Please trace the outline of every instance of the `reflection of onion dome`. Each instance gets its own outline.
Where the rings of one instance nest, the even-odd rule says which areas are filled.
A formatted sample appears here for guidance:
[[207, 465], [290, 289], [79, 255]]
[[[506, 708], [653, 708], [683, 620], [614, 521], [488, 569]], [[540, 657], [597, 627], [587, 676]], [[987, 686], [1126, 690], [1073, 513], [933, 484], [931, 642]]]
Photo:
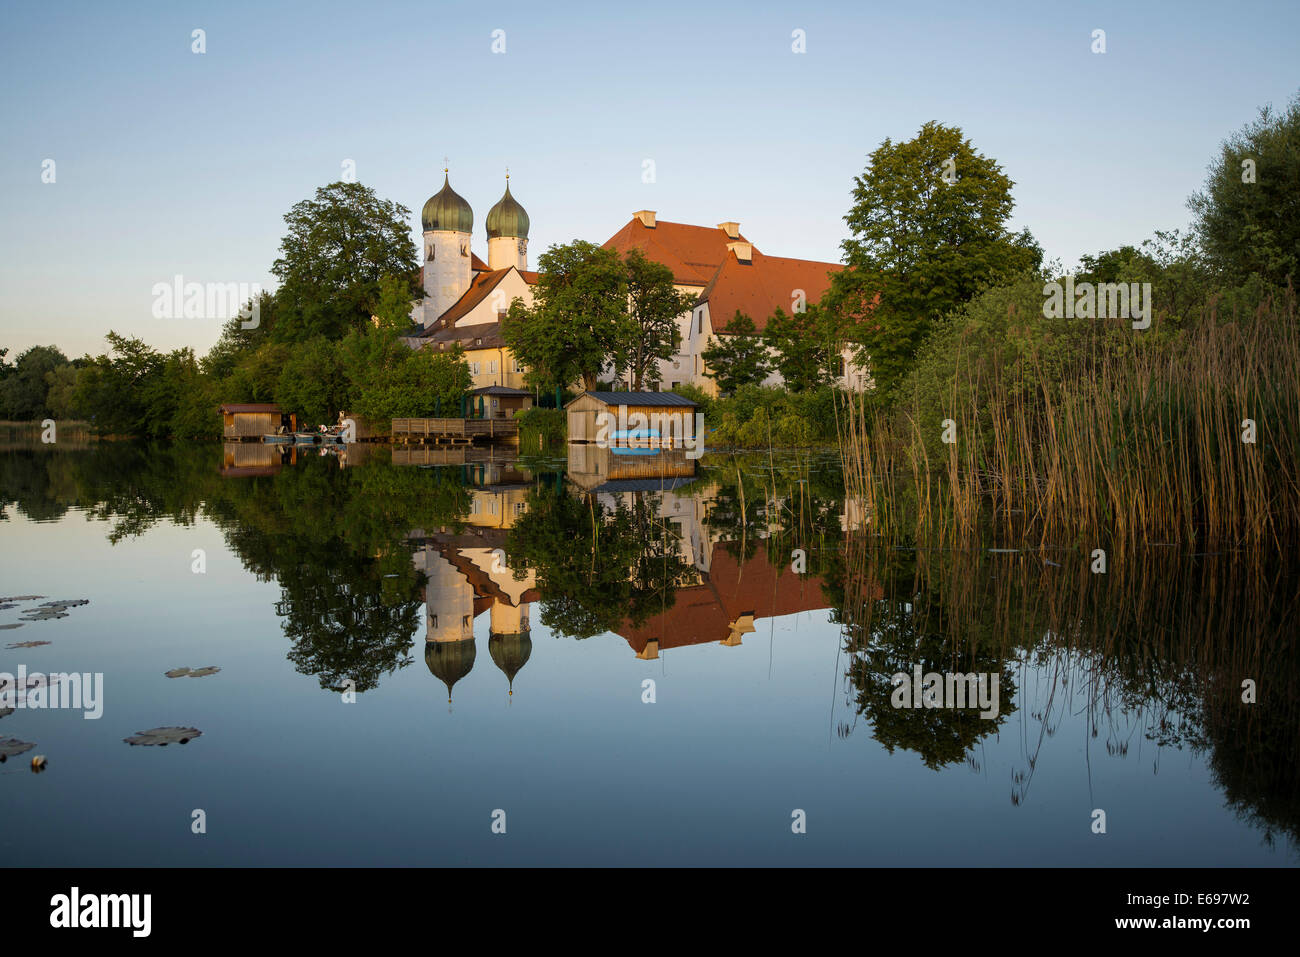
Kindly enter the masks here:
[[449, 184], [449, 176], [445, 176], [444, 187], [426, 202], [422, 211], [422, 225], [424, 231], [439, 230], [452, 230], [468, 233], [472, 232], [473, 216], [472, 210], [467, 201], [453, 190]]
[[425, 653], [425, 661], [431, 673], [447, 685], [450, 703], [452, 689], [455, 683], [470, 672], [475, 661], [476, 649], [473, 638], [467, 640], [440, 642], [426, 642]]
[[507, 180], [505, 193], [502, 198], [489, 212], [486, 219], [486, 228], [489, 239], [503, 237], [527, 239], [530, 223], [527, 213], [511, 194]]
[[512, 695], [513, 679], [530, 658], [532, 643], [529, 634], [525, 632], [520, 634], [504, 635], [494, 634], [489, 637], [489, 651], [492, 659], [499, 669], [507, 676]]

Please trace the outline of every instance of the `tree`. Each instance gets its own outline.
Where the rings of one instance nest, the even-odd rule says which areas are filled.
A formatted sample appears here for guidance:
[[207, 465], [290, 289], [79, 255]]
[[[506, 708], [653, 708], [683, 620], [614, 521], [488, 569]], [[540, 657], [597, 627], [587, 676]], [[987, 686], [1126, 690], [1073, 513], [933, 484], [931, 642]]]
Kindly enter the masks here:
[[379, 327], [399, 331], [405, 331], [413, 325], [411, 314], [416, 297], [411, 296], [411, 284], [403, 276], [383, 276], [379, 282], [378, 300], [375, 307], [374, 316], [378, 321]]
[[[229, 377], [242, 359], [254, 352], [270, 339], [276, 323], [276, 300], [273, 293], [262, 291], [256, 301], [258, 324], [255, 328], [246, 329], [240, 316], [236, 316], [227, 321], [218, 340], [200, 362], [203, 371], [219, 380]], [[243, 309], [244, 314], [252, 314], [252, 302]]]
[[68, 365], [68, 359], [56, 346], [33, 346], [19, 355], [10, 374], [0, 384], [0, 403], [3, 407], [3, 417], [18, 420], [37, 420], [49, 417], [52, 413], [47, 401], [49, 386], [46, 376], [59, 367]]
[[670, 359], [680, 346], [681, 334], [678, 324], [678, 317], [692, 308], [695, 296], [678, 291], [674, 285], [672, 271], [667, 266], [646, 258], [640, 250], [632, 249], [626, 255], [624, 261], [627, 272], [632, 337], [618, 359], [619, 373], [631, 372], [633, 390], [640, 390], [646, 384], [658, 387], [661, 383], [660, 361]]
[[320, 335], [294, 348], [281, 370], [276, 383], [274, 395], [275, 401], [282, 409], [296, 413], [302, 425], [333, 424], [337, 419], [338, 412], [347, 407], [349, 395], [348, 382], [344, 372], [343, 358], [337, 345]]
[[150, 394], [154, 378], [161, 374], [164, 358], [140, 339], [121, 336], [110, 330], [106, 337], [110, 345], [110, 353], [87, 360], [78, 376], [74, 396], [75, 405], [90, 419], [99, 434], [144, 435], [150, 431]]
[[772, 365], [767, 346], [756, 332], [755, 324], [750, 317], [737, 310], [722, 332], [702, 354], [706, 371], [713, 379], [722, 393], [731, 394], [744, 385], [761, 383], [771, 373]]
[[974, 296], [979, 289], [1041, 263], [1041, 250], [1027, 230], [1013, 236], [1004, 227], [1013, 207], [1010, 180], [995, 161], [976, 152], [959, 128], [927, 122], [914, 139], [896, 144], [887, 138], [871, 156], [867, 169], [854, 180], [853, 205], [845, 217], [853, 236], [842, 244], [847, 267], [833, 276], [830, 297], [822, 302], [835, 308], [843, 319], [860, 323], [859, 362], [868, 366], [878, 385], [892, 386], [905, 370], [934, 322]]
[[369, 322], [380, 304], [381, 280], [391, 276], [406, 284], [408, 302], [419, 297], [417, 251], [409, 236], [409, 209], [376, 196], [373, 190], [358, 183], [336, 182], [318, 189], [314, 200], [299, 201], [284, 218], [290, 230], [281, 242], [281, 253], [271, 270], [282, 283], [276, 294], [277, 315], [272, 334], [279, 341], [302, 342], [317, 335], [338, 340], [350, 329]]
[[342, 367], [347, 377], [349, 410], [378, 423], [396, 417], [426, 417], [458, 414], [462, 399], [472, 386], [472, 377], [460, 346], [444, 352], [429, 348], [413, 350], [401, 342], [396, 332], [390, 329], [371, 329], [364, 332], [356, 331], [341, 343]]
[[763, 339], [775, 355], [774, 364], [790, 391], [802, 392], [827, 383], [837, 374], [841, 346], [831, 321], [833, 314], [809, 303], [803, 311], [788, 315], [779, 307], [766, 322]]
[[517, 298], [511, 305], [501, 331], [506, 344], [528, 369], [527, 380], [539, 389], [563, 388], [581, 378], [585, 390], [595, 389], [600, 371], [610, 362], [628, 354], [628, 344], [639, 336], [628, 311], [628, 269], [616, 252], [579, 239], [566, 245], [554, 245], [539, 257], [538, 267], [540, 276], [531, 308]]
[[1210, 262], [1228, 283], [1241, 283], [1254, 273], [1272, 285], [1283, 286], [1287, 277], [1300, 278], [1300, 138], [1300, 94], [1279, 114], [1267, 106], [1261, 109], [1258, 118], [1228, 138], [1222, 145], [1220, 155], [1211, 163], [1204, 188], [1189, 199], [1188, 204], [1195, 216], [1195, 231]]

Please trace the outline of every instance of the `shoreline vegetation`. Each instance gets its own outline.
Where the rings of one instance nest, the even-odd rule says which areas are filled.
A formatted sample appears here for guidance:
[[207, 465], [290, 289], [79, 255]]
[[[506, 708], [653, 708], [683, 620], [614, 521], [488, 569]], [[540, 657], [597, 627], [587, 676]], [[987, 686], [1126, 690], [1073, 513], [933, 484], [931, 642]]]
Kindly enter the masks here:
[[1023, 545], [1076, 544], [1086, 550], [1174, 544], [1210, 548], [1292, 549], [1300, 530], [1300, 334], [1293, 288], [1226, 316], [1215, 299], [1189, 328], [1168, 329], [1158, 321], [1137, 340], [1122, 322], [1043, 319], [1036, 280], [988, 292], [937, 332], [893, 404], [883, 408], [864, 395], [850, 398], [839, 408], [846, 486], [862, 498], [876, 534], [891, 540], [962, 546], [978, 535], [991, 542]]

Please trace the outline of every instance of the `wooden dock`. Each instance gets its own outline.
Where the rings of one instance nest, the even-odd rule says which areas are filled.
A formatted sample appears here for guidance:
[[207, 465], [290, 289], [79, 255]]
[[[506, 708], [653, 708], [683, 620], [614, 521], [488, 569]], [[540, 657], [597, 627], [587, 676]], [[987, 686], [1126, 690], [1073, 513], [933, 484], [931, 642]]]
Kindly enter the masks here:
[[517, 439], [519, 425], [513, 419], [499, 418], [393, 418], [391, 434], [393, 443], [462, 446], [471, 445], [480, 440], [491, 442]]

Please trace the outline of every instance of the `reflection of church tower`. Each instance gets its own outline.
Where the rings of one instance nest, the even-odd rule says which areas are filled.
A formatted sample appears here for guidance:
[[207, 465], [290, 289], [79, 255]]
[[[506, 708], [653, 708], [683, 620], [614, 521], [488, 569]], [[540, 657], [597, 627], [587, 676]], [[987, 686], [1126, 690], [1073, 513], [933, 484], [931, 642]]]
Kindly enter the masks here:
[[529, 612], [529, 603], [514, 606], [498, 600], [491, 606], [491, 635], [489, 639], [489, 651], [493, 661], [508, 679], [509, 695], [513, 695], [513, 680], [530, 657], [532, 646], [530, 635]]
[[423, 325], [428, 327], [468, 291], [471, 281], [471, 259], [470, 242], [472, 233], [473, 215], [470, 205], [449, 186], [449, 176], [445, 176], [443, 189], [427, 201], [423, 208], [421, 217], [424, 243], [424, 287], [425, 295]]
[[508, 681], [509, 695], [513, 695], [513, 679], [527, 662], [531, 654], [532, 642], [528, 632], [517, 634], [507, 635], [493, 634], [489, 640], [489, 652], [495, 664], [506, 676]]
[[434, 642], [426, 642], [425, 655], [426, 664], [432, 674], [444, 682], [448, 691], [448, 700], [450, 704], [454, 684], [469, 673], [473, 667], [476, 655], [476, 647], [472, 638], [464, 641]]
[[421, 567], [427, 577], [425, 590], [426, 608], [426, 642], [425, 659], [430, 671], [447, 685], [450, 701], [452, 686], [470, 672], [475, 658], [475, 647], [473, 639], [474, 591], [468, 579], [434, 548], [427, 546], [416, 557], [417, 567]]
[[489, 268], [493, 270], [514, 267], [522, 271], [527, 270], [527, 240], [530, 224], [529, 217], [523, 208], [510, 193], [508, 173], [506, 189], [502, 198], [489, 212], [486, 219], [488, 242]]

